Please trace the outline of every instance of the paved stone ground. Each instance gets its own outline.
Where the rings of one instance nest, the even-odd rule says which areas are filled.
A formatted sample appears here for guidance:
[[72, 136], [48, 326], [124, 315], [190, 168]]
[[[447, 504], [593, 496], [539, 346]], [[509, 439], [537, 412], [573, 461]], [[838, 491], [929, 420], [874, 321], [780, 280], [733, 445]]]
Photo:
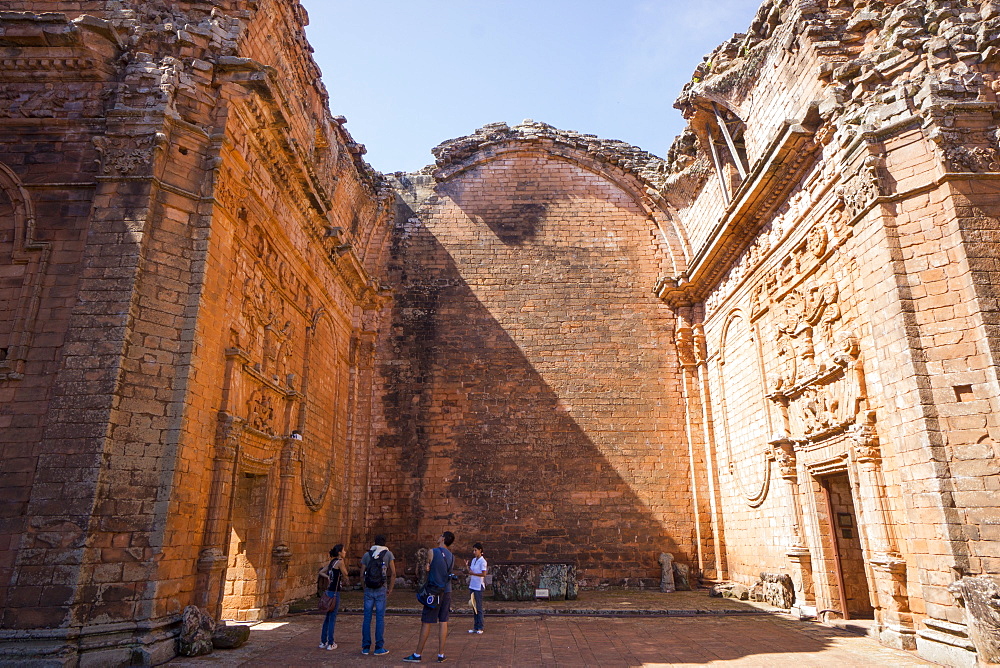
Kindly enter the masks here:
[[[459, 666], [600, 666], [727, 665], [805, 668], [811, 666], [933, 666], [910, 653], [887, 649], [866, 637], [814, 623], [797, 621], [786, 615], [768, 613], [742, 602], [710, 600], [703, 593], [659, 599], [659, 608], [670, 612], [656, 616], [608, 616], [529, 614], [487, 616], [487, 632], [482, 635], [470, 635], [471, 616], [453, 615], [447, 647], [448, 663]], [[360, 655], [361, 614], [344, 613], [339, 616], [336, 634], [339, 649], [328, 651], [317, 648], [322, 618], [316, 614], [300, 614], [253, 626], [250, 642], [245, 647], [195, 659], [179, 659], [170, 663], [171, 668], [211, 668], [215, 666], [363, 666], [367, 668], [408, 665], [401, 660], [415, 649], [420, 625], [416, 614], [390, 614], [386, 620], [386, 645], [391, 654], [379, 658]], [[590, 602], [613, 613], [628, 607], [617, 607], [614, 595]], [[437, 636], [432, 636], [424, 653], [424, 663], [434, 663]], [[617, 602], [653, 610], [652, 601], [636, 601], [630, 595]], [[398, 605], [408, 607], [408, 601], [399, 592]], [[533, 612], [552, 612], [536, 605]]]

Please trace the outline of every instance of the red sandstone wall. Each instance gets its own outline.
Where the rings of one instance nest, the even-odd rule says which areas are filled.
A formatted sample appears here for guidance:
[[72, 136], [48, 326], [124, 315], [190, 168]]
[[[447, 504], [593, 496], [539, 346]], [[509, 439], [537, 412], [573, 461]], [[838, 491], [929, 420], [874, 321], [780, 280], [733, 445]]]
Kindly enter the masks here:
[[[0, 380], [0, 395], [19, 415], [0, 418], [4, 447], [4, 493], [0, 570], [6, 626], [97, 629], [110, 646], [94, 645], [110, 663], [133, 629], [103, 624], [151, 619], [144, 642], [162, 660], [174, 651], [167, 629], [182, 607], [195, 601], [211, 608], [217, 603], [199, 563], [205, 547], [220, 545], [227, 605], [247, 616], [279, 613], [288, 600], [310, 593], [318, 565], [333, 542], [349, 542], [353, 518], [363, 513], [346, 472], [367, 464], [368, 434], [349, 432], [351, 410], [370, 407], [369, 360], [354, 351], [378, 332], [379, 283], [366, 272], [380, 270], [389, 227], [387, 193], [342, 125], [328, 116], [324, 91], [301, 34], [305, 16], [296, 3], [261, 2], [254, 13], [236, 2], [227, 16], [201, 3], [139, 4], [134, 18], [98, 3], [49, 3], [48, 9], [98, 14], [71, 26], [62, 15], [28, 16], [5, 32], [1, 48], [30, 47], [46, 58], [19, 61], [4, 83], [0, 156], [0, 208], [15, 215], [13, 228], [0, 228], [0, 320], [36, 297], [31, 342], [15, 373]], [[54, 656], [75, 656], [76, 648], [55, 634], [41, 651]], [[104, 19], [138, 22], [130, 45]], [[231, 476], [219, 476], [216, 462], [236, 448]], [[243, 430], [235, 441], [225, 439], [225, 423]], [[123, 65], [120, 49], [145, 49]], [[48, 83], [40, 83], [39, 68], [50, 68]], [[301, 442], [286, 438], [293, 428], [303, 433]]]
[[441, 182], [411, 220], [400, 225], [395, 257], [397, 293], [381, 388], [386, 427], [380, 435], [373, 465], [371, 526], [387, 526], [407, 563], [418, 546], [430, 544], [442, 529], [456, 532], [460, 554], [482, 540], [494, 560], [576, 561], [586, 584], [647, 581], [659, 577], [658, 554], [665, 550], [688, 562], [694, 553], [691, 497], [676, 357], [671, 342], [673, 318], [648, 292], [660, 270], [650, 221], [629, 193], [611, 181], [567, 160], [525, 147], [460, 172]]

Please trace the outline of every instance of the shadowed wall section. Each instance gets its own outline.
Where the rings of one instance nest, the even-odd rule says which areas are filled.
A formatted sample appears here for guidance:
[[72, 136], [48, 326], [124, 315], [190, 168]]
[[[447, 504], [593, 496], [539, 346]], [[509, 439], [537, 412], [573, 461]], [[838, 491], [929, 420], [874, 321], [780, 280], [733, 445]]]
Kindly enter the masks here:
[[649, 292], [659, 272], [658, 238], [649, 216], [621, 187], [577, 164], [525, 147], [460, 172], [440, 183], [414, 217], [400, 219], [396, 251], [396, 304], [382, 374], [386, 428], [377, 443], [372, 526], [389, 528], [404, 560], [446, 528], [459, 534], [460, 552], [481, 539], [494, 560], [577, 561], [587, 584], [659, 579], [658, 553], [671, 550], [682, 562], [691, 559], [694, 539], [687, 453], [671, 312]]

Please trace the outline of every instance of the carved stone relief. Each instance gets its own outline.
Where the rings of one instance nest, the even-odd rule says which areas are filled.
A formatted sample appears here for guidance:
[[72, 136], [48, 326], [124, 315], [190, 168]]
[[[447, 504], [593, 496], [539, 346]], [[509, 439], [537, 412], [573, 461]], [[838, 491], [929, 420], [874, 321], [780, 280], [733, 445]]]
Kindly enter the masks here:
[[844, 206], [848, 217], [851, 221], [856, 218], [870, 206], [882, 193], [882, 186], [879, 171], [882, 161], [880, 157], [873, 155], [869, 155], [865, 159], [859, 172], [845, 184], [838, 189], [838, 195]]
[[25, 362], [31, 343], [42, 295], [42, 279], [47, 270], [51, 248], [49, 243], [38, 242], [34, 239], [35, 229], [34, 210], [30, 196], [10, 169], [0, 162], [0, 273], [5, 279], [0, 291], [0, 380], [15, 380], [23, 378]]
[[997, 128], [982, 128], [956, 127], [953, 113], [937, 118], [939, 126], [929, 134], [937, 147], [947, 172], [993, 172], [1000, 171], [1000, 155], [997, 148]]
[[0, 118], [51, 118], [71, 116], [98, 117], [102, 112], [102, 103], [93, 90], [69, 86], [64, 84], [47, 83], [32, 91], [21, 87], [0, 90]]
[[106, 135], [93, 138], [92, 142], [101, 156], [101, 170], [103, 175], [108, 176], [126, 177], [133, 176], [145, 176], [149, 174], [153, 163], [153, 151], [158, 140], [157, 135], [123, 136]]

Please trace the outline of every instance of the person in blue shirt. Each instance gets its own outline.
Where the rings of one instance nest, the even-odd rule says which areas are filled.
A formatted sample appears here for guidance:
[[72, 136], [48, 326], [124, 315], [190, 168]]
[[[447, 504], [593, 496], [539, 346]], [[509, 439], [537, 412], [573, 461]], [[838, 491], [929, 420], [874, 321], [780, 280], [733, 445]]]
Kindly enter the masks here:
[[450, 611], [452, 586], [451, 575], [454, 565], [454, 556], [448, 548], [453, 544], [455, 537], [451, 531], [444, 531], [438, 538], [438, 547], [434, 548], [432, 558], [428, 564], [428, 584], [442, 591], [439, 605], [435, 607], [423, 606], [421, 631], [417, 651], [402, 660], [415, 664], [421, 662], [421, 653], [428, 639], [433, 625], [438, 625], [438, 649], [437, 662], [443, 662], [447, 659], [444, 653], [448, 630], [448, 622]]

